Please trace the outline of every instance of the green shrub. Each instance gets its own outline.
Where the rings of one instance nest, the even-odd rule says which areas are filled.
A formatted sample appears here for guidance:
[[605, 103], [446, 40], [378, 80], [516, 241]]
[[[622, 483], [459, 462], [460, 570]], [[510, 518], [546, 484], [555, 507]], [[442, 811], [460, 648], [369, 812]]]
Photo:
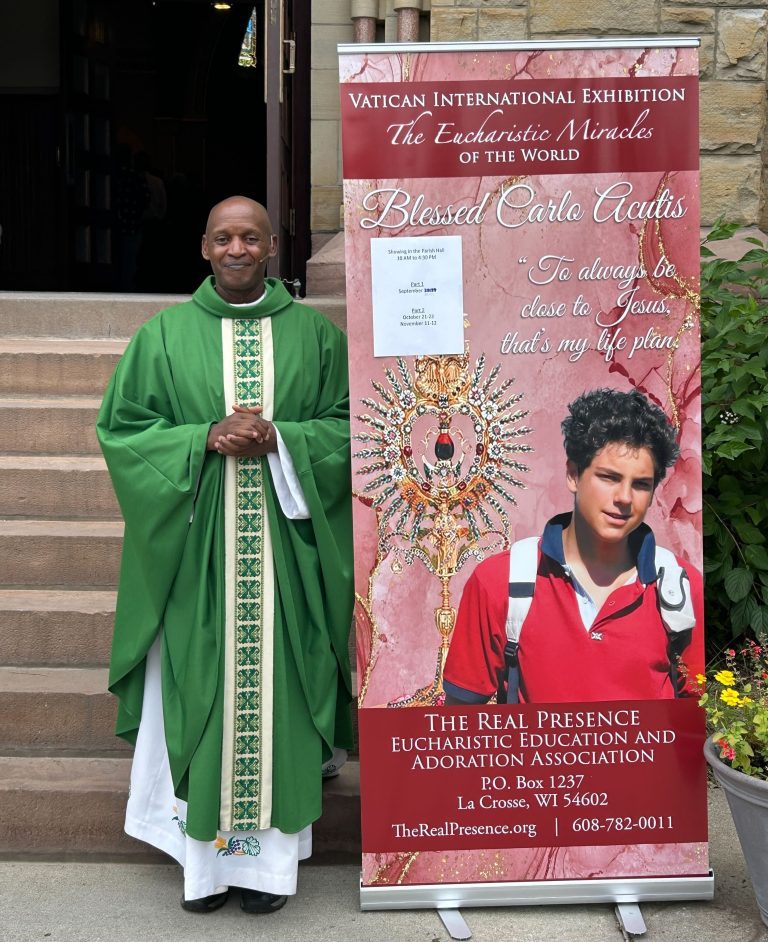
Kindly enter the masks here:
[[702, 339], [704, 549], [708, 652], [711, 658], [742, 634], [768, 633], [768, 250], [758, 239], [748, 239], [756, 246], [736, 262], [718, 259], [707, 244], [731, 237], [739, 226], [718, 222], [702, 245], [701, 327]]

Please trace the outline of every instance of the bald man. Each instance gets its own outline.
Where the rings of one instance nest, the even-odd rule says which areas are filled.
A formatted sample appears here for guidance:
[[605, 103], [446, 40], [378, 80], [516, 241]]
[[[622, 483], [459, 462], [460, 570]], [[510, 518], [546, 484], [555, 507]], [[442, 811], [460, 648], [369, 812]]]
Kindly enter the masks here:
[[206, 914], [226, 903], [230, 887], [240, 888], [240, 906], [248, 913], [276, 912], [296, 890], [297, 864], [311, 852], [311, 824], [321, 814], [321, 766], [351, 741], [348, 636], [353, 602], [347, 360], [345, 336], [318, 312], [294, 301], [279, 280], [264, 277], [278, 246], [263, 205], [235, 196], [212, 208], [202, 240], [202, 253], [214, 272], [187, 302], [166, 309], [138, 329], [108, 385], [96, 427], [126, 524], [110, 674], [110, 689], [119, 699], [117, 733], [135, 746], [125, 831], [171, 855], [184, 867], [183, 909]]

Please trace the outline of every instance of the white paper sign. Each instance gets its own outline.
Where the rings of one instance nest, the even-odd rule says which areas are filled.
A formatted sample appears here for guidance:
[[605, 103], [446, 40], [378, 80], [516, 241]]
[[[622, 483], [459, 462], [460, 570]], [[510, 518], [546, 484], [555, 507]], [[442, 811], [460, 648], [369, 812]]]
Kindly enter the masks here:
[[464, 352], [462, 257], [460, 235], [440, 237], [373, 238], [370, 243], [371, 256], [374, 356], [459, 354]]

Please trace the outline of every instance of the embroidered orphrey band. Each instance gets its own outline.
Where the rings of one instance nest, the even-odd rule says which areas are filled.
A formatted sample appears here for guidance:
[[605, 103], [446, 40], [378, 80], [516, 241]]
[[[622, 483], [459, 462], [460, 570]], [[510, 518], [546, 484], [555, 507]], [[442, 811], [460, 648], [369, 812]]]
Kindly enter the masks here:
[[[263, 826], [264, 792], [270, 792], [270, 762], [264, 751], [271, 749], [271, 736], [264, 732], [265, 723], [271, 725], [271, 716], [264, 717], [263, 685], [272, 683], [271, 666], [265, 662], [264, 626], [271, 621], [272, 612], [266, 610], [271, 601], [266, 600], [263, 582], [268, 538], [262, 466], [259, 458], [240, 458], [236, 460], [235, 485], [235, 503], [236, 525], [234, 560], [235, 597], [234, 604], [234, 731], [232, 777], [232, 808], [233, 828], [239, 830], [256, 829]], [[262, 404], [264, 400], [260, 319], [242, 318], [233, 321], [234, 380], [236, 401], [241, 405]]]

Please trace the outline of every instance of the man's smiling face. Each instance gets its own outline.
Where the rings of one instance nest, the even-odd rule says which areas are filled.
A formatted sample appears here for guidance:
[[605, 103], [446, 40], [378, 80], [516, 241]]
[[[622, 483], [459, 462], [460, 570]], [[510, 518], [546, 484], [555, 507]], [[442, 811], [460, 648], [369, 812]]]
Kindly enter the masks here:
[[645, 447], [636, 448], [621, 442], [611, 442], [596, 453], [590, 465], [579, 474], [573, 462], [569, 461], [567, 467], [567, 485], [575, 497], [575, 512], [589, 528], [597, 540], [614, 543], [624, 540], [641, 524], [651, 504], [655, 486], [655, 468], [651, 451]]
[[258, 300], [264, 290], [264, 278], [268, 260], [276, 255], [277, 247], [266, 211], [259, 204], [247, 199], [235, 197], [218, 204], [211, 212], [202, 241], [202, 256], [210, 262], [215, 277], [216, 289], [220, 296], [230, 303], [245, 303]]

